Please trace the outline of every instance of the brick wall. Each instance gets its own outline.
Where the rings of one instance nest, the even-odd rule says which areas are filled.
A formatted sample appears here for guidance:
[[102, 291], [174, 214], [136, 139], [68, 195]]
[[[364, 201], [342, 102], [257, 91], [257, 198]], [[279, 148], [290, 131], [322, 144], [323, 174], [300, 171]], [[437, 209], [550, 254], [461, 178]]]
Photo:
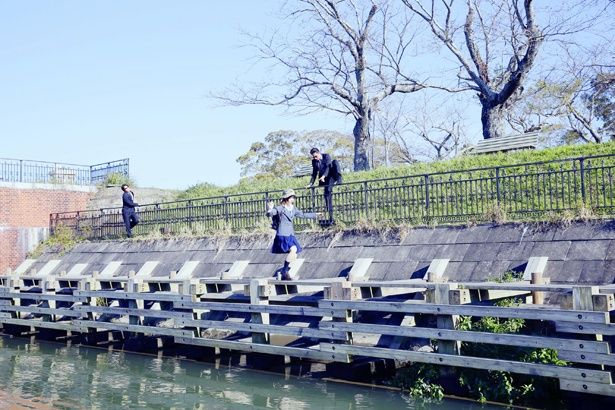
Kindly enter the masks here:
[[26, 184], [16, 183], [0, 185], [0, 273], [4, 273], [7, 268], [14, 269], [37, 244], [42, 239], [46, 236], [49, 224], [49, 213], [85, 209], [94, 191], [91, 187], [73, 187], [38, 184]]

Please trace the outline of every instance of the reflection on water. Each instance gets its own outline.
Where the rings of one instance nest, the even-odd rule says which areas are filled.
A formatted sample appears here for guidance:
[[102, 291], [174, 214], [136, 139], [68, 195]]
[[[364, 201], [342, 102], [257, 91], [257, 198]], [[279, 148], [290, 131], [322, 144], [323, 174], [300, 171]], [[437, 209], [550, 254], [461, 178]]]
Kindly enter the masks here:
[[[211, 364], [81, 347], [69, 347], [58, 344], [0, 337], [0, 402], [0, 409], [22, 406], [25, 399], [30, 408], [40, 409], [52, 407], [63, 409], [91, 408], [98, 409], [133, 408], [166, 409], [243, 409], [247, 408], [300, 409], [413, 409], [416, 405], [412, 399], [395, 392], [304, 378], [287, 377], [283, 375], [257, 372], [239, 368], [216, 368]], [[443, 410], [453, 410], [486, 408], [464, 402], [448, 401], [436, 407]]]

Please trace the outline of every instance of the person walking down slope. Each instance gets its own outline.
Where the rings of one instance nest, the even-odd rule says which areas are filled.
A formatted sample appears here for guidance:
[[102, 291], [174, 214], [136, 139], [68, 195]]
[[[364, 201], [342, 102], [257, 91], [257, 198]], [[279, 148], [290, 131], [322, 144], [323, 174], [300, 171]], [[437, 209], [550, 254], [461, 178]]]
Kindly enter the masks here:
[[276, 231], [276, 235], [272, 247], [271, 252], [275, 254], [287, 254], [283, 267], [280, 272], [282, 280], [290, 280], [289, 272], [291, 263], [297, 258], [297, 254], [301, 252], [302, 248], [295, 236], [293, 221], [295, 217], [301, 218], [316, 219], [321, 215], [318, 213], [305, 213], [298, 209], [294, 205], [296, 197], [293, 189], [288, 189], [283, 192], [281, 204], [276, 207], [272, 201], [267, 204], [267, 216], [272, 217], [272, 226]]
[[122, 199], [123, 206], [122, 207], [122, 215], [128, 238], [132, 237], [132, 228], [139, 223], [139, 218], [134, 208], [140, 205], [134, 202], [134, 193], [130, 189], [130, 188], [127, 184], [123, 184], [121, 188], [123, 192]]

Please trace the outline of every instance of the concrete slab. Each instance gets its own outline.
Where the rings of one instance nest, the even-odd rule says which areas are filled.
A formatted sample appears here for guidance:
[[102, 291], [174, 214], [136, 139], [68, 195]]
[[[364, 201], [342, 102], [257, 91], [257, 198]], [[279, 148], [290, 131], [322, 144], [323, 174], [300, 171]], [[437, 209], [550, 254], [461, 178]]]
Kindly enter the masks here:
[[611, 240], [593, 240], [591, 241], [573, 241], [566, 256], [566, 260], [583, 260], [587, 261], [596, 260], [606, 260], [607, 251], [611, 243]]
[[500, 248], [500, 243], [484, 243], [482, 244], [476, 244], [468, 248], [464, 256], [463, 261], [472, 262], [491, 261], [496, 259]]
[[419, 245], [426, 244], [430, 243], [430, 239], [433, 234], [435, 230], [430, 228], [417, 228], [411, 230], [402, 242], [403, 245]]
[[531, 256], [528, 260], [526, 267], [523, 274], [523, 280], [527, 281], [531, 280], [533, 274], [538, 274], [542, 276], [544, 274], [549, 258], [545, 256]]
[[499, 260], [527, 260], [533, 247], [534, 247], [534, 242], [509, 242], [507, 243], [501, 243], [496, 256], [495, 257]]
[[481, 243], [485, 242], [492, 229], [492, 225], [481, 225], [458, 230], [459, 232], [456, 242], [458, 244], [470, 244]]
[[485, 242], [494, 243], [511, 242], [516, 243], [520, 242], [524, 234], [524, 226], [516, 224], [507, 224], [503, 225], [497, 226], [492, 226], [489, 230]]
[[450, 261], [461, 261], [465, 259], [466, 253], [471, 252], [471, 248], [479, 247], [484, 245], [475, 243], [476, 244], [449, 244], [441, 246], [435, 247], [431, 247], [435, 249], [434, 255], [434, 259], [447, 259]]
[[36, 259], [25, 259], [14, 271], [15, 274], [20, 275], [26, 273], [30, 268], [36, 261]]
[[447, 276], [451, 282], [457, 282], [470, 281], [473, 272], [478, 264], [478, 262], [465, 262], [451, 261], [447, 268]]
[[556, 242], [535, 242], [530, 252], [531, 255], [537, 255], [550, 257], [549, 258], [550, 261], [555, 260], [565, 260], [571, 245], [571, 241], [560, 241]]

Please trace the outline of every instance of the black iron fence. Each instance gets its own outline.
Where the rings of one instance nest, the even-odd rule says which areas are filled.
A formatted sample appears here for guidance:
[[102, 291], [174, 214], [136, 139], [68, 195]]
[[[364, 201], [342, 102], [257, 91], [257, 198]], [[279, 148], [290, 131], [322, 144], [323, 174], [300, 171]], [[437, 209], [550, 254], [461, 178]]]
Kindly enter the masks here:
[[[560, 214], [584, 209], [598, 215], [610, 216], [615, 213], [615, 188], [613, 181], [615, 154], [608, 155], [464, 170], [346, 183], [335, 187], [333, 197], [336, 220], [349, 226], [362, 221], [422, 224], [438, 221], [442, 222], [483, 221], [502, 215], [510, 219], [544, 218], [546, 213]], [[280, 192], [258, 192], [143, 205], [137, 209], [142, 223], [136, 227], [136, 233], [155, 231], [171, 233], [206, 233], [221, 229], [239, 230], [266, 227], [270, 221], [264, 214], [267, 201], [279, 199]], [[50, 225], [52, 232], [60, 225], [70, 227], [83, 236], [89, 238], [117, 237], [124, 232], [120, 207], [92, 211], [83, 211], [51, 214]], [[297, 206], [304, 211], [324, 212], [325, 208], [321, 188], [298, 188]], [[300, 229], [311, 223], [299, 219], [296, 225]]]
[[77, 185], [94, 185], [104, 181], [109, 174], [119, 174], [129, 176], [129, 159], [124, 159], [91, 166], [50, 162], [0, 158], [0, 182], [13, 182], [36, 183]]

